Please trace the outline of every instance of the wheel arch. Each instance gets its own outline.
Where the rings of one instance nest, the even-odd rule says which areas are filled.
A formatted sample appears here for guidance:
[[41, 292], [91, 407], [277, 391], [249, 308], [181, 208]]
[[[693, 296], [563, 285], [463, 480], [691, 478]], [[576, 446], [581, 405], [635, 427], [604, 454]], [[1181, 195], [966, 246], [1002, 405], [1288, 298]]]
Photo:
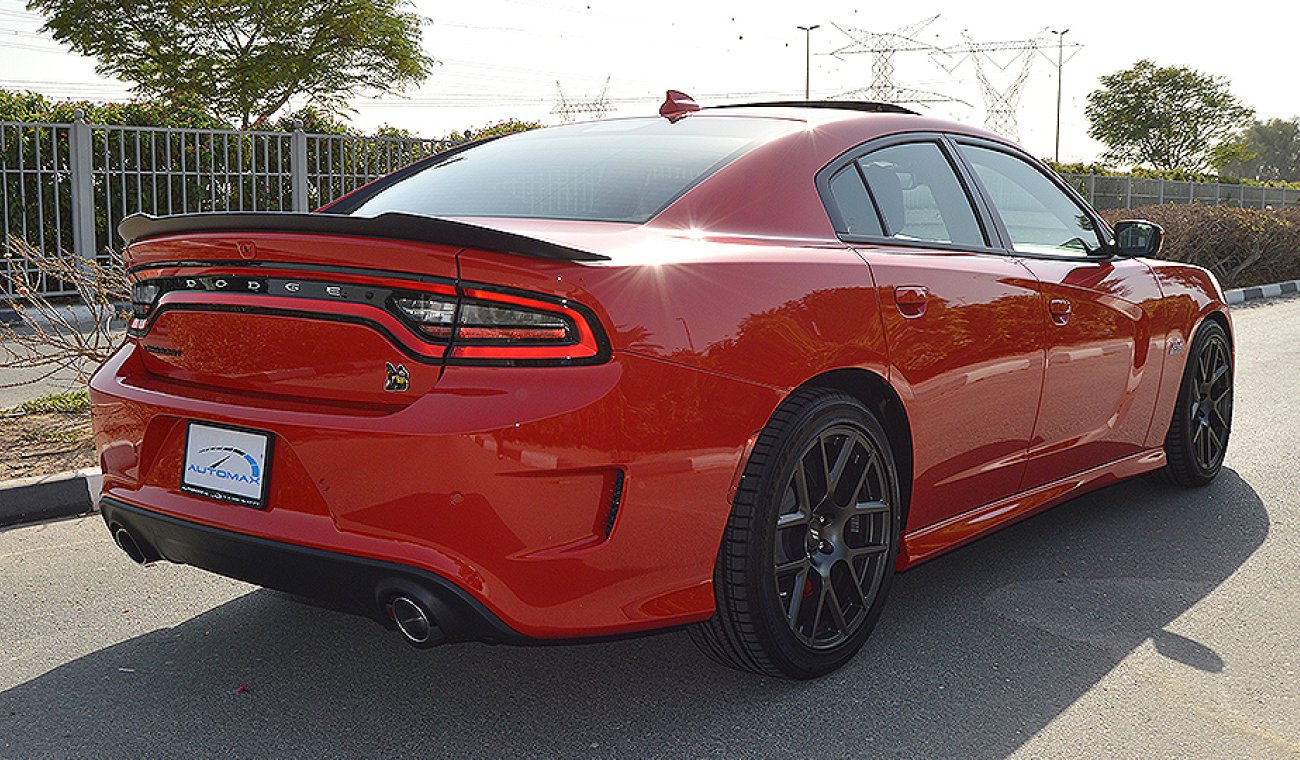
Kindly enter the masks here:
[[1211, 321], [1217, 322], [1223, 329], [1227, 337], [1229, 346], [1235, 350], [1235, 342], [1231, 322], [1227, 314], [1222, 309], [1214, 309], [1205, 314], [1192, 331], [1189, 336], [1189, 340], [1194, 338], [1196, 334], [1205, 323]]
[[819, 387], [836, 389], [848, 394], [862, 403], [877, 416], [886, 432], [899, 474], [899, 484], [902, 501], [902, 526], [906, 526], [912, 492], [914, 472], [914, 453], [910, 422], [900, 396], [884, 378], [869, 370], [858, 368], [843, 368], [823, 372], [802, 383], [799, 388]]

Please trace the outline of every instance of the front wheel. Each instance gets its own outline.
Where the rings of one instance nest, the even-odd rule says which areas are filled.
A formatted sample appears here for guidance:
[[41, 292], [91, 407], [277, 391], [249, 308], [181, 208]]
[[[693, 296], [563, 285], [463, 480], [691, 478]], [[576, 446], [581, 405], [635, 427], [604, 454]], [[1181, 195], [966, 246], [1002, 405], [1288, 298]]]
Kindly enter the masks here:
[[896, 465], [885, 432], [876, 417], [855, 398], [831, 389], [806, 389], [794, 393], [782, 405], [756, 443], [738, 489], [715, 569], [716, 612], [713, 618], [692, 628], [692, 637], [707, 655], [726, 665], [763, 674], [796, 678], [815, 678], [841, 667], [862, 647], [880, 615], [892, 580], [901, 527], [901, 500]]
[[1226, 331], [1217, 321], [1206, 320], [1197, 332], [1188, 356], [1171, 425], [1165, 441], [1167, 464], [1162, 474], [1166, 481], [1185, 486], [1202, 486], [1212, 481], [1221, 470], [1231, 428], [1233, 400], [1233, 378], [1232, 353]]

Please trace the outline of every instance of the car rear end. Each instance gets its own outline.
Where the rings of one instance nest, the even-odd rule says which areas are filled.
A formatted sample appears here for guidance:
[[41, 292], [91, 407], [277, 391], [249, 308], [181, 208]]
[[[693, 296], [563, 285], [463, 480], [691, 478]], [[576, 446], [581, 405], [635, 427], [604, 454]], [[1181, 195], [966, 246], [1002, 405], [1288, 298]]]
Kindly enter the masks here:
[[[91, 380], [92, 414], [104, 478], [101, 513], [119, 545], [138, 562], [169, 560], [313, 598], [401, 627], [416, 644], [461, 638], [512, 640], [618, 634], [707, 618], [713, 608], [709, 580], [729, 487], [754, 420], [737, 409], [770, 409], [778, 392], [628, 352], [618, 326], [584, 282], [610, 281], [620, 268], [591, 253], [478, 225], [416, 218], [373, 206], [368, 213], [295, 215], [207, 215], [179, 222], [135, 220], [126, 259], [133, 287], [133, 315], [125, 343]], [[630, 217], [556, 222], [596, 239], [636, 228], [644, 198], [613, 199]], [[700, 413], [683, 417], [659, 413], [684, 403]], [[691, 523], [709, 509], [716, 514], [705, 531]], [[476, 280], [462, 277], [461, 261], [473, 259]]]

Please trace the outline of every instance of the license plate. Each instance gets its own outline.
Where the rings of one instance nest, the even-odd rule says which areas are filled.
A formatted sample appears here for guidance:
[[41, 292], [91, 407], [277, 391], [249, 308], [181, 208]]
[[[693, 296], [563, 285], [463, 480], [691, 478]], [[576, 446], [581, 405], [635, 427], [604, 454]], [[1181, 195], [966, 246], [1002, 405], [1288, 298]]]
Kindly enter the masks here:
[[265, 507], [269, 478], [269, 466], [272, 444], [271, 434], [265, 432], [191, 421], [187, 431], [181, 490], [206, 497], [258, 508]]

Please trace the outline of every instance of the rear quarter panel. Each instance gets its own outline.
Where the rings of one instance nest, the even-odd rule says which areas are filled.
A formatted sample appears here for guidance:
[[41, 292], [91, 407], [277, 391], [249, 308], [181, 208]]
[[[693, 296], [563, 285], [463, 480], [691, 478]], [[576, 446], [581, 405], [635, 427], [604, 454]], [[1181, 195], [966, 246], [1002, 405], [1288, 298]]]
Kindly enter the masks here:
[[[879, 301], [869, 268], [855, 253], [837, 243], [801, 246], [788, 244], [689, 239], [670, 235], [656, 235], [658, 240], [644, 240], [633, 249], [613, 253], [610, 261], [593, 264], [529, 261], [507, 255], [467, 251], [459, 257], [462, 281], [478, 281], [549, 293], [577, 301], [595, 310], [609, 333], [613, 350], [659, 359], [779, 389], [790, 390], [818, 374], [835, 369], [858, 367], [885, 377], [885, 343], [879, 316]], [[756, 410], [757, 430], [773, 410]]]

